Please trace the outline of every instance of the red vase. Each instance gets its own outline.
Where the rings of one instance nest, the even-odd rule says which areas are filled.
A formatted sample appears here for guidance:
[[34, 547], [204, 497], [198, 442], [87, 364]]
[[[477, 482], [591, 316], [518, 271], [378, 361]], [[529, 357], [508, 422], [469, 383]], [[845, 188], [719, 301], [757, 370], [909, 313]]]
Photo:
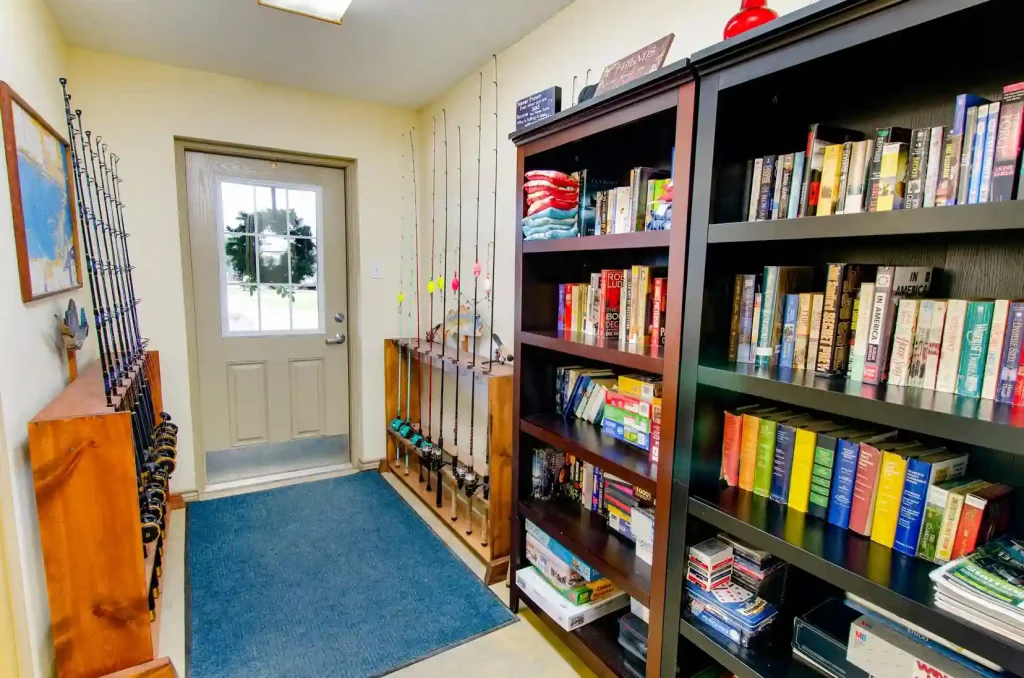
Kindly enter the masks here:
[[741, 0], [741, 10], [727, 22], [724, 32], [724, 38], [728, 39], [769, 22], [777, 18], [778, 13], [767, 7], [767, 0]]

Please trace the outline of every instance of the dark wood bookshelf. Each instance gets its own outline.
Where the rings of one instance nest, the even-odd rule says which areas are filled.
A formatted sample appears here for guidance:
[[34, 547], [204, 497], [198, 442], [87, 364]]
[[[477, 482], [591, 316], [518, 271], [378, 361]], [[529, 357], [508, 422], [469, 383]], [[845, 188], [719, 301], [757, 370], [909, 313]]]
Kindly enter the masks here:
[[745, 648], [698, 621], [691, 614], [688, 609], [684, 609], [680, 624], [681, 635], [726, 668], [740, 678], [820, 678], [822, 674], [798, 661], [792, 654], [789, 645], [783, 642], [781, 647], [777, 647], [783, 634], [778, 634], [770, 640], [761, 639], [759, 643], [750, 648]]
[[752, 243], [777, 240], [800, 240], [886, 236], [920, 236], [1024, 229], [1024, 201], [890, 211], [766, 221], [711, 224], [708, 233], [708, 244], [731, 243]]
[[521, 589], [515, 586], [518, 596], [537, 617], [543, 622], [548, 629], [582, 659], [585, 664], [598, 676], [613, 678], [627, 678], [633, 676], [626, 667], [624, 661], [624, 652], [618, 644], [618, 621], [622, 613], [611, 613], [568, 633], [553, 620]]
[[614, 339], [606, 339], [581, 333], [553, 330], [545, 331], [520, 332], [519, 339], [522, 343], [578, 357], [602, 362], [621, 367], [649, 372], [655, 374], [662, 374], [664, 370], [664, 347], [648, 343], [640, 344], [631, 344]]
[[656, 495], [657, 489], [657, 465], [650, 462], [647, 452], [605, 434], [594, 424], [576, 419], [568, 420], [557, 414], [542, 414], [525, 417], [520, 423], [522, 431], [552, 446], [563, 450], [615, 475]]
[[699, 384], [878, 424], [1014, 454], [1024, 454], [1024, 409], [986, 399], [965, 397], [926, 389], [865, 384], [850, 380], [820, 376], [811, 371], [780, 368], [757, 368], [745, 363], [717, 363], [699, 366], [697, 376]]
[[542, 240], [523, 242], [523, 254], [559, 252], [603, 251], [610, 250], [652, 248], [668, 248], [670, 239], [671, 231], [644, 231], [632, 233], [612, 234], [561, 239]]
[[543, 530], [550, 536], [604, 575], [619, 587], [644, 604], [649, 606], [651, 583], [651, 566], [637, 557], [633, 543], [613, 532], [607, 525], [603, 517], [577, 504], [556, 500], [549, 501], [527, 498], [519, 502], [520, 513]]
[[947, 613], [934, 604], [934, 585], [929, 575], [938, 565], [921, 559], [905, 555], [857, 534], [733, 486], [720, 491], [714, 496], [690, 496], [689, 514], [770, 552], [794, 566], [885, 609], [908, 621], [1012, 670], [1020, 672], [1024, 647]]

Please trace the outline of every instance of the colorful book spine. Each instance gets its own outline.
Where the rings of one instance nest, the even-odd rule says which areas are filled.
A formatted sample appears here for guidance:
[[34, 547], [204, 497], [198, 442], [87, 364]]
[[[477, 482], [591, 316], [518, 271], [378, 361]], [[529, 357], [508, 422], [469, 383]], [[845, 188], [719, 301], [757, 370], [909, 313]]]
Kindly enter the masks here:
[[758, 438], [754, 477], [752, 491], [759, 496], [768, 497], [770, 493], [771, 478], [774, 466], [774, 456], [776, 444], [776, 437], [778, 422], [774, 416], [768, 416], [760, 420]]
[[942, 300], [936, 300], [933, 305], [931, 323], [928, 334], [928, 342], [925, 357], [925, 366], [924, 377], [921, 388], [934, 389], [936, 381], [940, 359], [947, 307], [947, 302]]
[[604, 338], [609, 339], [616, 339], [620, 338], [621, 314], [621, 303], [623, 283], [623, 274], [621, 270], [611, 269], [602, 272], [602, 293], [605, 305], [604, 316]]
[[807, 351], [809, 335], [812, 298], [811, 293], [802, 293], [798, 295], [798, 305], [796, 331], [792, 367], [802, 369], [806, 366], [807, 358]]
[[734, 278], [732, 310], [730, 325], [730, 330], [728, 350], [728, 360], [731, 362], [737, 362], [740, 334], [741, 304], [742, 300], [744, 275], [738, 273]]
[[958, 373], [956, 394], [975, 398], [980, 396], [981, 391], [994, 306], [993, 302], [979, 301], [972, 301], [968, 303], [961, 357]]
[[756, 275], [744, 275], [741, 292], [738, 347], [736, 361], [742, 363], [752, 363], [751, 348], [754, 298], [756, 282]]
[[762, 163], [761, 183], [756, 221], [762, 221], [769, 220], [771, 215], [772, 200], [774, 195], [775, 181], [776, 156], [764, 156]]
[[595, 336], [598, 334], [598, 328], [602, 325], [600, 312], [601, 286], [601, 280], [602, 276], [600, 272], [593, 272], [590, 277], [590, 286], [588, 290], [588, 301], [586, 333]]
[[565, 302], [566, 296], [566, 284], [559, 284], [558, 289], [558, 307], [557, 328], [559, 332], [564, 331], [565, 327], [565, 320], [566, 306]]
[[986, 133], [989, 117], [988, 113], [990, 105], [981, 105], [978, 110], [973, 144], [974, 148], [970, 172], [968, 199], [967, 204], [977, 204], [980, 198], [985, 151]]
[[779, 362], [780, 367], [789, 368], [794, 367], [794, 360], [797, 322], [799, 313], [799, 294], [786, 294], [783, 316], [782, 347]]
[[832, 372], [836, 334], [845, 268], [845, 264], [833, 263], [828, 265], [821, 323], [819, 335], [815, 370], [819, 373], [828, 374]]
[[1022, 347], [1022, 334], [1024, 334], [1024, 302], [1011, 302], [1009, 311], [1006, 334], [1002, 350], [1002, 367], [996, 393], [996, 402], [1005, 403], [1012, 403], [1017, 379], [1018, 369], [1021, 363]]
[[794, 154], [794, 160], [792, 176], [792, 185], [790, 189], [790, 196], [788, 208], [787, 218], [793, 219], [798, 217], [800, 204], [803, 194], [803, 185], [802, 178], [804, 173], [805, 157], [805, 152], [802, 151]]
[[932, 317], [935, 304], [934, 300], [919, 300], [916, 329], [913, 339], [907, 386], [920, 388], [924, 385], [926, 361]]
[[824, 155], [816, 216], [834, 215], [838, 204], [838, 194], [841, 175], [841, 165], [844, 148], [844, 144], [832, 144], [825, 148]]
[[979, 189], [979, 203], [988, 203], [990, 199], [993, 172], [1001, 106], [1001, 102], [994, 102], [989, 105], [989, 111], [986, 131], [982, 169], [981, 181]]
[[1013, 488], [1003, 483], [993, 483], [966, 496], [950, 559], [956, 559], [971, 553], [980, 545], [986, 542], [989, 537], [1002, 535], [1009, 522]]
[[785, 505], [788, 499], [793, 458], [796, 440], [797, 425], [790, 422], [784, 422], [777, 425], [776, 434], [775, 449], [769, 495], [771, 500]]
[[865, 359], [862, 379], [864, 383], [877, 384], [881, 382], [883, 367], [888, 356], [888, 336], [884, 336], [888, 315], [892, 313], [891, 302], [893, 277], [895, 273], [895, 267], [879, 267], [876, 277], [874, 291], [874, 299], [868, 327]]
[[862, 443], [859, 448], [857, 465], [848, 526], [852, 530], [864, 536], [870, 536], [874, 517], [874, 511], [882, 462], [883, 454], [876, 446], [866, 443]]
[[823, 520], [827, 519], [828, 510], [837, 443], [843, 432], [835, 433], [819, 433], [815, 444], [814, 459], [811, 476], [808, 510], [809, 513]]
[[760, 327], [762, 300], [762, 292], [755, 292], [754, 297], [751, 332], [750, 357], [749, 363], [755, 363], [755, 358], [756, 348], [758, 344]]
[[906, 474], [908, 457], [896, 452], [885, 451], [883, 455], [873, 522], [871, 532], [871, 539], [875, 542], [891, 548], [894, 544], [896, 528]]
[[779, 319], [775, 319], [779, 281], [779, 266], [765, 266], [764, 279], [762, 298], [760, 325], [754, 363], [756, 367], [771, 367], [774, 353], [773, 338], [774, 323]]
[[995, 400], [1002, 364], [1002, 352], [1006, 331], [1010, 304], [1009, 300], [996, 300], [993, 304], [993, 312], [985, 363], [984, 374], [981, 391], [981, 397], [990, 400]]
[[966, 496], [973, 491], [981, 489], [989, 483], [983, 481], [974, 482], [951, 489], [947, 497], [946, 508], [943, 519], [935, 554], [934, 561], [942, 563], [947, 562], [952, 558], [952, 554]]
[[567, 284], [565, 287], [564, 325], [564, 332], [572, 332], [573, 322], [572, 313], [573, 301], [572, 299], [576, 285], [572, 284]]
[[831, 375], [845, 375], [848, 370], [851, 344], [854, 307], [863, 271], [859, 265], [847, 265], [844, 269], [839, 305], [837, 311], [837, 318], [833, 348]]
[[743, 424], [743, 414], [735, 411], [725, 411], [724, 416], [724, 422], [722, 452], [722, 465], [720, 477], [725, 480], [728, 486], [737, 486], [739, 482], [739, 466], [740, 448], [742, 440]]
[[910, 209], [920, 208], [923, 203], [924, 183], [928, 161], [927, 154], [930, 147], [930, 128], [913, 129], [909, 150], [908, 175], [906, 191], [905, 208]]
[[1024, 121], [1024, 82], [1004, 86], [992, 177], [991, 202], [1012, 201], [1017, 194], [1021, 155]]
[[956, 198], [962, 135], [949, 134], [946, 138], [942, 149], [941, 173], [935, 197], [935, 206], [945, 206], [954, 205]]
[[893, 548], [912, 557], [917, 554], [929, 487], [933, 484], [962, 477], [967, 468], [967, 455], [938, 454], [909, 459], [899, 513]]
[[760, 192], [762, 181], [763, 158], [756, 158], [753, 165], [751, 193], [748, 205], [747, 221], [757, 221], [758, 209], [760, 198]]
[[794, 446], [793, 458], [791, 468], [789, 493], [787, 503], [790, 508], [804, 513], [808, 512], [817, 434], [811, 430], [797, 429]]
[[777, 191], [778, 198], [777, 203], [773, 205], [773, 219], [786, 218], [788, 213], [794, 166], [794, 154], [790, 153], [782, 157], [781, 184]]
[[783, 184], [784, 166], [784, 155], [776, 156], [775, 173], [772, 197], [771, 208], [769, 214], [769, 219], [774, 220], [778, 219], [782, 188]]
[[741, 489], [749, 491], [753, 490], [756, 460], [758, 455], [758, 445], [761, 420], [757, 414], [744, 414], [741, 441], [738, 483]]
[[946, 393], [954, 393], [956, 389], [965, 324], [966, 324], [968, 303], [964, 300], [948, 300], [947, 305], [946, 320], [938, 369], [936, 379], [935, 390]]
[[909, 372], [918, 315], [919, 301], [915, 299], [903, 299], [899, 301], [889, 369], [888, 383], [893, 386], [907, 386], [909, 381]]
[[824, 308], [824, 293], [814, 293], [811, 298], [811, 311], [807, 355], [806, 369], [812, 370], [816, 367], [822, 319]]
[[980, 106], [971, 106], [967, 111], [964, 129], [962, 133], [962, 142], [959, 177], [956, 202], [957, 205], [965, 205], [969, 203], [971, 179], [971, 174], [976, 150], [975, 143], [980, 115]]
[[845, 529], [849, 528], [854, 489], [860, 451], [860, 443], [851, 440], [839, 439], [835, 460], [835, 469], [828, 512], [828, 522]]
[[945, 128], [941, 126], [931, 128], [930, 136], [923, 202], [921, 206], [928, 208], [936, 206], [938, 185], [941, 179], [944, 160], [945, 136]]
[[850, 177], [852, 158], [854, 147], [856, 142], [849, 141], [844, 143], [843, 148], [840, 165], [840, 175], [835, 212], [837, 214], [844, 214]]
[[878, 202], [881, 186], [881, 171], [885, 145], [890, 142], [909, 142], [911, 133], [909, 129], [896, 127], [880, 128], [876, 130], [873, 153], [869, 170], [868, 185], [865, 198], [867, 202], [866, 211], [873, 212], [877, 211]]
[[664, 345], [664, 340], [665, 318], [667, 311], [667, 279], [663, 277], [657, 277], [652, 280], [652, 308], [651, 331], [651, 342], [660, 345]]
[[932, 484], [928, 486], [925, 506], [922, 517], [918, 546], [916, 553], [917, 557], [930, 561], [934, 561], [941, 530], [950, 488], [962, 484], [961, 480], [949, 482]]
[[883, 149], [881, 172], [879, 184], [879, 193], [876, 208], [876, 212], [889, 211], [902, 209], [904, 205], [909, 145], [905, 143], [887, 143]]
[[862, 283], [858, 299], [858, 315], [856, 323], [856, 330], [850, 360], [849, 378], [855, 381], [861, 381], [863, 377], [867, 340], [873, 306], [875, 285], [873, 281]]

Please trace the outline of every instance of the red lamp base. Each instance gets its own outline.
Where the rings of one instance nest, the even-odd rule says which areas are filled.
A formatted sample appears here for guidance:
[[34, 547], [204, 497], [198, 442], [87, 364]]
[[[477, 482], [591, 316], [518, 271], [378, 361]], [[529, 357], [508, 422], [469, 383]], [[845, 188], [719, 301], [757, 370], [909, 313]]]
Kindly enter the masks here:
[[[755, 7], [745, 8], [729, 20], [724, 29], [724, 38], [729, 39], [778, 18], [778, 13], [767, 7], [761, 6]], [[755, 2], [743, 2], [745, 7], [756, 4]]]

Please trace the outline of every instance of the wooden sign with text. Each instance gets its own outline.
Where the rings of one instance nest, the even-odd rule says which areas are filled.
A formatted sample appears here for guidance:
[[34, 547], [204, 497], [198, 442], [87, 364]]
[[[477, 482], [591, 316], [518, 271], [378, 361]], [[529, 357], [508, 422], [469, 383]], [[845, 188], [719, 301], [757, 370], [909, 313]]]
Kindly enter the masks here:
[[674, 39], [674, 34], [669, 34], [663, 38], [607, 66], [602, 73], [597, 90], [598, 95], [620, 86], [624, 85], [659, 69], [663, 66], [670, 48]]

